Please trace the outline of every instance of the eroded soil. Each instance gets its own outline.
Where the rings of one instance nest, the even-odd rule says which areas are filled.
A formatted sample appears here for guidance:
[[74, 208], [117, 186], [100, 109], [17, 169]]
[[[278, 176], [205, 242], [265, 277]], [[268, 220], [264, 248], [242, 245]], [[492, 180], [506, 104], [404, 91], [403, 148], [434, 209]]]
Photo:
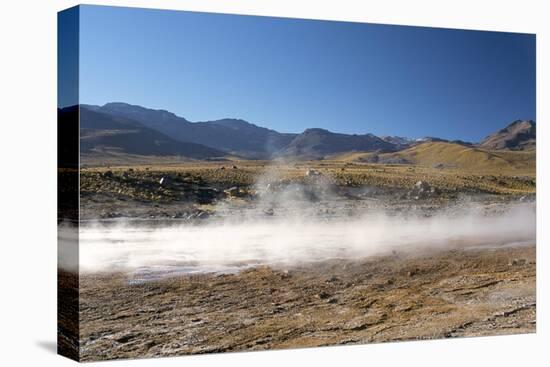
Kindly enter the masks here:
[[399, 254], [354, 261], [342, 260], [297, 265], [293, 267], [258, 267], [235, 274], [217, 274], [187, 275], [143, 282], [137, 281], [127, 274], [110, 274], [80, 275], [80, 313], [81, 359], [86, 361], [119, 358], [138, 358], [186, 354], [302, 347], [469, 336], [496, 335], [534, 332], [536, 327], [535, 245], [513, 248], [456, 250], [418, 254]]

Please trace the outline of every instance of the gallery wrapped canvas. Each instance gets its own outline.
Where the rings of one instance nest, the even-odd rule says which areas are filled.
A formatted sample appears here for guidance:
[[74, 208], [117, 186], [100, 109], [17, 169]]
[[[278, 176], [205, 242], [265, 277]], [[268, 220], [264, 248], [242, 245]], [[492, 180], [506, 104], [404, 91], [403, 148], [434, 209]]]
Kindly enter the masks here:
[[536, 331], [536, 196], [535, 35], [510, 33], [85, 5], [63, 10], [58, 16], [58, 353], [78, 361], [174, 356], [197, 354], [527, 333]]

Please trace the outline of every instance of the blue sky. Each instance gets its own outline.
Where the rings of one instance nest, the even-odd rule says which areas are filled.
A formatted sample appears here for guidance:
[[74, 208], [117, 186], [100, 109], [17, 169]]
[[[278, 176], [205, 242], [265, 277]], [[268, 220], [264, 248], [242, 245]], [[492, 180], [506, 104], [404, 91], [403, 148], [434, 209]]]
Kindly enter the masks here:
[[338, 132], [417, 137], [428, 136], [476, 141], [516, 119], [535, 119], [535, 39], [534, 35], [292, 19], [94, 6], [82, 6], [80, 13], [80, 103], [98, 104], [118, 101], [171, 111], [192, 121], [203, 121], [229, 117], [238, 118], [283, 132], [300, 132], [307, 128], [318, 127]]

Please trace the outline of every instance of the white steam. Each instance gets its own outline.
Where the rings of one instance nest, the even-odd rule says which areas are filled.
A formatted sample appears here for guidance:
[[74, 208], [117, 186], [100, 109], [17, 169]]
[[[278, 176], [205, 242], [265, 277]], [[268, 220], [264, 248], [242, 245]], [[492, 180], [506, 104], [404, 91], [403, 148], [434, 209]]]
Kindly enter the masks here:
[[454, 214], [438, 212], [430, 217], [389, 215], [380, 213], [344, 218], [301, 217], [297, 215], [283, 218], [273, 217], [258, 219], [249, 218], [215, 222], [203, 225], [138, 226], [130, 223], [106, 226], [98, 223], [80, 228], [79, 263], [81, 272], [124, 271], [142, 275], [205, 272], [233, 272], [248, 266], [263, 264], [281, 264], [288, 265], [339, 258], [353, 259], [396, 252], [412, 252], [424, 249], [434, 249], [513, 245], [526, 243], [533, 244], [535, 240], [535, 209], [533, 204], [518, 204], [507, 206], [497, 214], [485, 214], [483, 207], [471, 207]]
[[80, 273], [122, 271], [135, 275], [138, 279], [186, 273], [235, 272], [247, 267], [263, 264], [285, 266], [334, 259], [357, 259], [375, 255], [455, 248], [510, 246], [535, 243], [536, 225], [534, 203], [499, 204], [485, 205], [462, 202], [445, 210], [428, 211], [415, 209], [414, 205], [405, 206], [404, 214], [395, 214], [399, 208], [384, 205], [373, 207], [365, 200], [350, 199], [321, 172], [310, 172], [301, 183], [290, 182], [279, 168], [288, 168], [289, 162], [277, 161], [258, 180], [254, 188], [256, 199], [246, 202], [229, 200], [220, 203], [216, 209], [218, 218], [206, 220], [207, 224], [153, 224], [137, 220], [130, 220], [114, 225], [98, 221], [81, 225], [78, 234], [72, 226], [60, 225], [59, 268], [74, 271], [77, 264]]

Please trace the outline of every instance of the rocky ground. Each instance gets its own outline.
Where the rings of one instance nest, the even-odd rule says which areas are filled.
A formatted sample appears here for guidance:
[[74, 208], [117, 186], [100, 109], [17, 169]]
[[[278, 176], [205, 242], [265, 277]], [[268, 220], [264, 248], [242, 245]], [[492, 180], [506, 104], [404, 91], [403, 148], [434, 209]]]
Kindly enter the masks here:
[[[536, 325], [535, 249], [533, 245], [513, 248], [442, 250], [436, 252], [396, 253], [390, 256], [348, 260], [334, 260], [287, 266], [256, 267], [234, 274], [179, 275], [146, 281], [134, 279], [131, 274], [117, 273], [81, 274], [78, 294], [73, 274], [59, 272], [62, 294], [72, 299], [79, 295], [80, 330], [70, 323], [75, 309], [66, 309], [67, 319], [60, 324], [61, 335], [80, 334], [80, 358], [85, 361], [232, 351], [298, 347], [534, 332]], [[82, 220], [114, 221], [125, 218], [189, 222], [211, 221], [221, 217], [236, 216], [247, 210], [261, 216], [284, 216], [294, 203], [306, 204], [317, 215], [334, 217], [336, 212], [351, 216], [366, 210], [374, 210], [431, 215], [448, 208], [465, 208], [474, 201], [492, 208], [514, 201], [533, 201], [535, 197], [535, 175], [503, 175], [497, 172], [476, 173], [413, 166], [312, 162], [280, 165], [257, 162], [202, 163], [195, 165], [157, 167], [149, 166], [84, 168], [80, 175], [80, 214]], [[60, 341], [74, 352], [76, 343], [68, 337]]]
[[432, 169], [416, 166], [305, 162], [280, 165], [257, 162], [239, 162], [234, 164], [208, 163], [167, 166], [105, 167], [82, 169], [80, 176], [80, 218], [84, 220], [126, 218], [171, 219], [194, 221], [216, 215], [218, 208], [230, 206], [252, 206], [263, 198], [280, 194], [299, 191], [299, 195], [293, 198], [309, 202], [314, 206], [322, 202], [344, 202], [360, 210], [366, 206], [394, 210], [397, 206], [412, 207], [421, 206], [437, 208], [468, 201], [500, 202], [514, 200], [534, 200], [535, 188], [534, 175], [518, 176], [495, 174], [476, 174], [461, 171]]
[[253, 268], [237, 274], [181, 276], [146, 282], [133, 282], [130, 276], [123, 274], [104, 274], [83, 276], [80, 280], [80, 311], [81, 359], [85, 361], [106, 359], [169, 356], [185, 354], [305, 347], [454, 337], [530, 333], [536, 330], [535, 246], [526, 247], [443, 251], [435, 253], [395, 254], [390, 256], [351, 261], [337, 260], [299, 265], [290, 268], [266, 267]]

